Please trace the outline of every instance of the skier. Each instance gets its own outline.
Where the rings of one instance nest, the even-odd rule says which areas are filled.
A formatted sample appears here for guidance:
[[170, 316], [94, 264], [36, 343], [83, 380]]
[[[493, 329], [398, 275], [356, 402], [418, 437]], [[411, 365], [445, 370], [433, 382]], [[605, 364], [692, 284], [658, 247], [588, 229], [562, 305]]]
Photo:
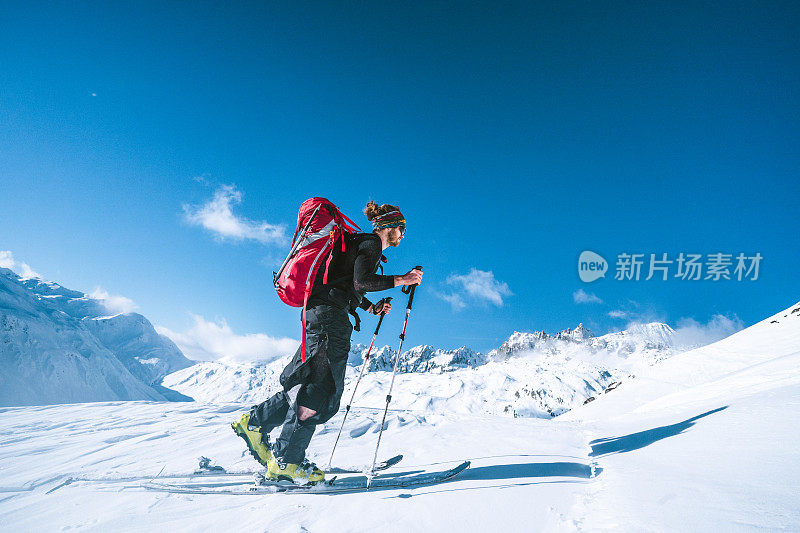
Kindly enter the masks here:
[[[392, 304], [383, 301], [373, 304], [363, 295], [367, 292], [380, 291], [403, 285], [420, 284], [422, 277], [421, 270], [412, 270], [403, 275], [377, 275], [377, 270], [386, 259], [381, 252], [387, 248], [399, 246], [405, 234], [405, 219], [397, 206], [369, 201], [363, 212], [373, 224], [373, 232], [348, 235], [344, 253], [334, 248], [327, 281], [324, 285], [322, 268], [316, 275], [308, 302], [306, 316], [306, 361], [302, 362], [302, 346], [283, 371], [279, 380], [283, 389], [264, 402], [253, 407], [232, 424], [234, 431], [244, 439], [254, 458], [267, 468], [267, 478], [274, 480], [283, 479], [303, 484], [324, 481], [324, 473], [305, 458], [305, 453], [317, 425], [326, 422], [338, 412], [343, 389], [352, 329], [348, 313], [355, 317], [357, 331], [360, 320], [355, 311], [358, 307], [374, 315], [389, 313]], [[269, 432], [282, 424], [282, 431], [273, 446], [270, 442]], [[288, 392], [299, 385], [299, 389], [292, 406]]]

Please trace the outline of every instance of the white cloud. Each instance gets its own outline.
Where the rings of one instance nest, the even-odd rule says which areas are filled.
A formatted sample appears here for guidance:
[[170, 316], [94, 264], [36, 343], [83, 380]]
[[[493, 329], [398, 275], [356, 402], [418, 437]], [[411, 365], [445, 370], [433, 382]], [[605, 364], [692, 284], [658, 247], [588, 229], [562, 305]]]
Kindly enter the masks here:
[[665, 314], [652, 305], [641, 304], [633, 300], [628, 300], [619, 304], [618, 308], [608, 312], [607, 316], [616, 319], [625, 320], [629, 322], [628, 326], [632, 326], [638, 324], [645, 324], [654, 322], [667, 323], [667, 318]]
[[126, 297], [118, 295], [111, 295], [106, 291], [99, 287], [97, 287], [89, 296], [90, 298], [98, 300], [109, 313], [116, 314], [127, 313], [135, 311], [139, 306], [132, 300]]
[[438, 297], [446, 301], [451, 304], [453, 311], [459, 311], [465, 308], [466, 304], [461, 296], [457, 294], [453, 293], [443, 293], [435, 292], [434, 294]]
[[42, 279], [40, 275], [37, 272], [33, 271], [29, 265], [23, 262], [19, 262], [14, 259], [12, 252], [8, 251], [0, 251], [0, 268], [5, 268], [13, 270], [23, 278], [37, 278]]
[[224, 319], [219, 319], [213, 322], [207, 321], [201, 316], [192, 314], [194, 325], [184, 333], [177, 333], [163, 327], [155, 327], [158, 332], [172, 339], [188, 358], [199, 361], [216, 360], [223, 358], [240, 361], [251, 360], [271, 361], [295, 353], [300, 341], [288, 338], [278, 338], [259, 333], [254, 334], [236, 335]]
[[677, 324], [675, 340], [677, 345], [685, 347], [701, 346], [712, 343], [727, 337], [743, 329], [746, 325], [735, 314], [731, 317], [715, 313], [705, 325], [692, 318], [681, 318]]
[[468, 274], [462, 275], [452, 275], [447, 278], [447, 283], [456, 287], [455, 292], [437, 295], [452, 304], [454, 310], [459, 310], [466, 307], [465, 297], [478, 301], [487, 301], [499, 307], [503, 305], [503, 297], [514, 295], [506, 283], [496, 280], [492, 271], [483, 271], [472, 268]]
[[585, 292], [582, 288], [573, 293], [573, 298], [576, 303], [603, 303], [602, 299], [601, 299], [594, 294]]
[[0, 268], [12, 269], [15, 263], [13, 258], [13, 254], [9, 251], [0, 251]]
[[183, 207], [185, 220], [190, 224], [200, 226], [214, 233], [218, 238], [238, 240], [252, 239], [265, 244], [276, 243], [282, 243], [286, 241], [286, 227], [282, 225], [276, 225], [261, 221], [256, 221], [234, 215], [233, 206], [240, 204], [242, 200], [242, 193], [233, 185], [224, 185], [216, 189], [213, 199], [200, 206], [194, 206], [186, 204]]

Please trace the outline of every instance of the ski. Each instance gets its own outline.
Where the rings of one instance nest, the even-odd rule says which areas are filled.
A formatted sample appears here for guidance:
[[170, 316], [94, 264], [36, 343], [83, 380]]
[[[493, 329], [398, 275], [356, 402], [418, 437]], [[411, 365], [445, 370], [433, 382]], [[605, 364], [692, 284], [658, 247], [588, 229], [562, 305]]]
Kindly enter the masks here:
[[[97, 478], [83, 477], [70, 477], [60, 485], [50, 490], [56, 490], [66, 485], [77, 482], [100, 483], [124, 483], [157, 479], [161, 480], [166, 479], [188, 479], [218, 477], [226, 478], [255, 476], [262, 474], [264, 470], [247, 470], [229, 471], [221, 467], [215, 467], [205, 468], [201, 467], [191, 473], [177, 474], [167, 474], [135, 476]], [[376, 471], [385, 470], [397, 464], [403, 459], [403, 455], [399, 454], [380, 463], [376, 467]], [[358, 474], [364, 471], [352, 468], [333, 467], [325, 472], [331, 474]]]
[[[217, 466], [213, 467], [203, 466], [201, 463], [201, 468], [192, 473], [190, 477], [230, 476], [237, 476], [258, 475], [264, 471], [227, 471], [223, 468]], [[374, 471], [380, 471], [385, 470], [399, 463], [404, 457], [401, 453], [377, 464]], [[324, 471], [327, 474], [353, 474], [364, 473], [366, 468], [359, 469], [355, 468], [332, 467]], [[182, 476], [159, 476], [160, 478], [171, 477], [184, 477]]]
[[297, 485], [286, 482], [275, 482], [267, 481], [262, 485], [253, 485], [245, 486], [241, 483], [229, 483], [169, 484], [153, 481], [142, 485], [145, 489], [155, 491], [186, 494], [207, 494], [250, 495], [284, 493], [298, 493], [321, 494], [357, 492], [364, 492], [369, 490], [394, 489], [437, 484], [447, 481], [457, 476], [470, 467], [470, 461], [464, 461], [456, 467], [443, 471], [380, 476], [373, 478], [367, 487], [368, 480], [367, 476], [351, 476], [343, 478], [335, 478], [331, 481], [315, 485]]
[[[403, 459], [403, 455], [399, 454], [380, 463], [375, 466], [375, 471], [385, 470], [397, 464]], [[326, 473], [337, 474], [344, 474], [353, 473], [351, 474], [363, 473], [365, 469], [360, 470], [356, 469], [347, 469], [343, 468], [333, 467], [325, 471]]]

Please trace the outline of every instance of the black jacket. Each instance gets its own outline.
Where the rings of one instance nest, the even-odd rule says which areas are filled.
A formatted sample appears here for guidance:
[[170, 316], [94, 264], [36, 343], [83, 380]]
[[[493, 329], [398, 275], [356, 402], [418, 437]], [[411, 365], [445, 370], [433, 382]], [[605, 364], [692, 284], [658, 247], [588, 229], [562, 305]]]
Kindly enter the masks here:
[[372, 303], [364, 297], [365, 293], [389, 289], [394, 287], [394, 276], [377, 274], [378, 268], [385, 259], [382, 254], [382, 244], [379, 236], [373, 233], [345, 234], [345, 253], [341, 252], [341, 241], [335, 244], [332, 258], [328, 269], [327, 284], [322, 284], [326, 267], [325, 263], [320, 264], [309, 299], [309, 306], [321, 303], [332, 305], [351, 311], [358, 307], [367, 310]]

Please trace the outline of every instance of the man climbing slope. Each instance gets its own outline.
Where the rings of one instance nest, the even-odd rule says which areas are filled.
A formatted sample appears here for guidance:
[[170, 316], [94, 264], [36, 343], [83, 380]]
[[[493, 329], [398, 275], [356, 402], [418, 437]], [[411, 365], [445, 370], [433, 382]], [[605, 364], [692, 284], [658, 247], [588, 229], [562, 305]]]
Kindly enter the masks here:
[[[376, 315], [388, 313], [392, 304], [383, 301], [373, 304], [364, 296], [366, 292], [376, 292], [403, 285], [415, 285], [421, 282], [422, 272], [414, 269], [403, 275], [388, 275], [376, 274], [381, 262], [386, 260], [382, 253], [386, 248], [399, 246], [405, 234], [405, 219], [397, 206], [370, 201], [363, 210], [373, 226], [373, 233], [346, 234], [345, 251], [334, 248], [325, 284], [323, 269], [318, 269], [307, 305], [306, 318], [306, 355], [303, 363], [302, 345], [279, 377], [283, 389], [264, 402], [255, 406], [232, 425], [235, 432], [244, 439], [253, 456], [267, 468], [267, 477], [274, 480], [284, 479], [300, 483], [314, 483], [324, 480], [324, 473], [305, 458], [305, 453], [317, 425], [326, 422], [338, 412], [343, 389], [352, 329], [348, 314], [352, 314], [359, 323], [355, 310], [359, 308]], [[281, 432], [274, 445], [270, 445], [269, 432], [283, 424]], [[300, 385], [293, 406], [287, 392]]]

